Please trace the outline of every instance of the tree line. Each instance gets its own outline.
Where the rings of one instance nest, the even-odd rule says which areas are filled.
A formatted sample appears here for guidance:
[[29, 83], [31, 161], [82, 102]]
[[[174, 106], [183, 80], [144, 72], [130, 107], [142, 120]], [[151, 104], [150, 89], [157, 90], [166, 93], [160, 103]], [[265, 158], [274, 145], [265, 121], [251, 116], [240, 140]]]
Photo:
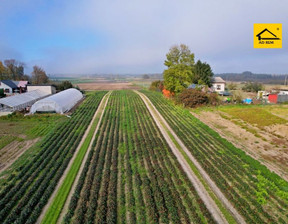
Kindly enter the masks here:
[[33, 84], [45, 84], [49, 82], [49, 78], [46, 73], [44, 69], [36, 65], [33, 68], [33, 70], [30, 76], [24, 73], [25, 64], [22, 62], [18, 61], [14, 59], [6, 59], [8, 60], [4, 60], [4, 62], [0, 61], [0, 80], [10, 80], [19, 81], [21, 80], [28, 81]]

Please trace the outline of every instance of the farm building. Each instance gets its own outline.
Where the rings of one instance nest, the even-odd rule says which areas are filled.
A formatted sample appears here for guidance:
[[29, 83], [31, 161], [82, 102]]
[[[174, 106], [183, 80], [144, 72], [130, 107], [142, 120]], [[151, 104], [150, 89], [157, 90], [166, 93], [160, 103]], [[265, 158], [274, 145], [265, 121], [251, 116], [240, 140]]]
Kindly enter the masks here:
[[225, 86], [226, 82], [220, 77], [214, 77], [212, 80], [212, 89], [217, 92], [224, 92], [225, 90]]
[[44, 99], [38, 101], [32, 106], [30, 111], [31, 113], [42, 112], [54, 112], [63, 114], [73, 108], [83, 97], [82, 93], [76, 89], [72, 88], [65, 90], [56, 94], [50, 96]]
[[14, 93], [18, 91], [18, 86], [11, 80], [1, 80], [0, 83], [0, 89], [3, 89], [5, 94], [8, 95], [12, 95]]
[[272, 103], [284, 103], [288, 102], [288, 94], [269, 94], [268, 99], [269, 102]]
[[42, 84], [44, 85], [27, 85], [27, 89], [28, 93], [30, 91], [39, 90], [43, 92], [45, 92], [49, 94], [55, 94], [56, 92], [56, 87], [53, 85], [48, 85]]
[[9, 112], [17, 111], [25, 109], [27, 107], [31, 106], [38, 100], [43, 98], [44, 97], [50, 95], [46, 93], [38, 90], [34, 90], [34, 91], [29, 92], [12, 96], [7, 97], [0, 99], [0, 111]]

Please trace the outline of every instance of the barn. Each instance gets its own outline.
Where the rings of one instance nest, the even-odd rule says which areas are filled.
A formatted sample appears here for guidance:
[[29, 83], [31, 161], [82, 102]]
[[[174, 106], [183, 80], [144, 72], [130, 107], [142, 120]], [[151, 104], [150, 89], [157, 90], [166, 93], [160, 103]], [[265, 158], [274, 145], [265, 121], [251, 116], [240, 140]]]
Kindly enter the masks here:
[[71, 88], [50, 96], [44, 99], [38, 101], [34, 104], [32, 106], [30, 112], [33, 113], [39, 112], [42, 113], [54, 112], [63, 114], [63, 113], [67, 112], [73, 108], [83, 97], [82, 93], [78, 90], [74, 88]]

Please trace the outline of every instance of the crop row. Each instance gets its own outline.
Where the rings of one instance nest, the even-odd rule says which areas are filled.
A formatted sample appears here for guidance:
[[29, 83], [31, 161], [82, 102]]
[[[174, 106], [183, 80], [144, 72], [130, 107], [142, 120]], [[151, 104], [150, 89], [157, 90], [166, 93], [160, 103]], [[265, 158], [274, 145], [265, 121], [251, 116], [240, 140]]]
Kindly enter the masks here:
[[93, 117], [98, 106], [105, 92], [100, 92], [89, 96], [85, 101], [72, 115], [70, 119], [62, 123], [57, 128], [54, 133], [49, 133], [42, 142], [41, 149], [37, 155], [23, 166], [17, 175], [10, 177], [10, 182], [0, 193], [0, 223], [35, 223], [40, 214], [43, 207], [44, 207], [56, 186], [67, 166]]
[[216, 184], [224, 194], [249, 223], [287, 223], [288, 219], [288, 183], [254, 159], [247, 155], [241, 150], [235, 147], [230, 143], [221, 137], [214, 131], [194, 117], [189, 111], [177, 106], [173, 105], [171, 101], [167, 100], [159, 94], [147, 91], [142, 91], [152, 102], [171, 127]]
[[110, 97], [98, 132], [91, 151], [69, 206], [69, 210], [64, 219], [64, 223], [188, 223], [214, 223], [214, 220], [197, 193], [161, 134], [140, 97], [132, 91], [114, 91]]

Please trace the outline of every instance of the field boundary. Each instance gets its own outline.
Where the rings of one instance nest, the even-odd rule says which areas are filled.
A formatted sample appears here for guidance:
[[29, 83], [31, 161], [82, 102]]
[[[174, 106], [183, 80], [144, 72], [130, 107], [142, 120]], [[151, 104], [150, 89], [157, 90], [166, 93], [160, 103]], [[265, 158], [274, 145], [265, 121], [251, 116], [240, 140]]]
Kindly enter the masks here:
[[[189, 178], [208, 209], [209, 209], [216, 221], [220, 223], [227, 223], [227, 221], [230, 223], [246, 223], [243, 218], [226, 198], [211, 179], [198, 162], [192, 155], [183, 143], [174, 132], [170, 127], [165, 120], [145, 94], [135, 91], [142, 99], [152, 116], [163, 135], [169, 145], [185, 171], [188, 175]], [[191, 169], [187, 169], [188, 166]]]
[[[49, 217], [48, 214], [50, 210], [54, 210], [57, 214], [53, 215], [54, 219], [57, 219], [53, 222], [48, 219], [48, 223], [56, 223], [62, 216], [63, 218], [62, 212], [63, 214], [64, 209], [68, 208], [72, 195], [80, 176], [81, 172], [82, 171], [90, 151], [97, 132], [110, 95], [112, 91], [110, 91], [104, 95], [88, 127], [77, 148], [64, 173], [58, 183], [53, 193], [50, 197], [47, 203], [41, 213], [36, 223], [45, 223], [45, 220]], [[53, 207], [53, 204], [56, 203], [56, 197], [61, 196], [63, 190], [67, 184], [69, 190], [65, 200], [57, 204], [58, 209], [61, 205], [60, 211]], [[70, 181], [67, 176], [72, 173], [73, 165], [80, 165], [77, 172], [76, 171], [76, 176], [72, 177]], [[71, 183], [66, 183], [69, 181]]]

